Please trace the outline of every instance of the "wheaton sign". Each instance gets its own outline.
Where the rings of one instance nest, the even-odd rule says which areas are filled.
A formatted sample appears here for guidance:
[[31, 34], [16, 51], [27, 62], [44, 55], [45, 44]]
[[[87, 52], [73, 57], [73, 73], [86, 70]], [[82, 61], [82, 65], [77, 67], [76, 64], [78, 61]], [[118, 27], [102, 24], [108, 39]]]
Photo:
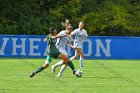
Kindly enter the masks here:
[[[83, 50], [85, 57], [85, 58], [90, 59], [140, 59], [140, 48], [139, 50], [140, 44], [140, 38], [136, 37], [118, 37], [112, 36], [114, 37], [104, 36], [89, 36], [88, 39], [83, 42]], [[0, 35], [0, 57], [9, 57], [24, 58], [22, 57], [29, 58], [45, 58], [47, 55], [47, 42], [42, 41], [44, 40], [42, 39], [46, 37], [42, 35], [37, 36], [39, 35]], [[67, 47], [66, 49], [70, 57], [74, 55], [74, 49]], [[71, 43], [73, 43], [72, 41]]]

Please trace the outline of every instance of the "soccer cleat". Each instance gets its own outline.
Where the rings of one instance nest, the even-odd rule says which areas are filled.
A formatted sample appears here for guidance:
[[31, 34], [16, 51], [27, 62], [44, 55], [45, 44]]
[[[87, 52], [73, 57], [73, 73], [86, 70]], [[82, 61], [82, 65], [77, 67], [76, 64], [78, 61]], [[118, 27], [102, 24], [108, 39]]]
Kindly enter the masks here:
[[62, 76], [62, 74], [58, 74], [57, 76], [58, 78]]
[[76, 70], [73, 70], [73, 74], [75, 75]]
[[54, 73], [55, 75], [55, 68], [56, 68], [53, 64], [51, 67], [53, 75]]
[[84, 66], [80, 66], [80, 68], [84, 68]]
[[35, 74], [35, 72], [33, 71], [30, 76], [31, 79]]

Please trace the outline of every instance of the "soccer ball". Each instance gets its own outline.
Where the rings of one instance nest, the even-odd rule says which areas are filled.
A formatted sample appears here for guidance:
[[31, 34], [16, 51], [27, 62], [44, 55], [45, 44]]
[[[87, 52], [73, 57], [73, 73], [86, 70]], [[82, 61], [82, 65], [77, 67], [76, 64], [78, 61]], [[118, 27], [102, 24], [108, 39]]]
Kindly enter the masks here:
[[83, 71], [82, 71], [78, 69], [77, 71], [76, 69], [75, 75], [78, 77], [82, 77], [83, 73]]

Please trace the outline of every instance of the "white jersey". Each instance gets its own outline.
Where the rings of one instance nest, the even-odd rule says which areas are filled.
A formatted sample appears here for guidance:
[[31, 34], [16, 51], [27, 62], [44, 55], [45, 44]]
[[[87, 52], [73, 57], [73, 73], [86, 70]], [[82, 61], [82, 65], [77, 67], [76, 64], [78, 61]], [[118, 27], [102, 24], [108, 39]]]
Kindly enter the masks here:
[[74, 43], [75, 48], [82, 48], [82, 43], [84, 39], [84, 37], [87, 37], [88, 36], [86, 30], [83, 29], [81, 32], [79, 28], [77, 29], [76, 29], [70, 34], [75, 35], [76, 35]]
[[65, 49], [66, 48], [66, 44], [67, 44], [70, 38], [69, 39], [69, 35], [67, 36], [64, 35], [67, 35], [65, 31], [62, 31], [58, 34], [56, 35], [61, 36], [65, 36], [65, 37], [58, 38], [57, 41], [56, 45], [60, 52], [66, 54], [67, 56], [67, 53]]

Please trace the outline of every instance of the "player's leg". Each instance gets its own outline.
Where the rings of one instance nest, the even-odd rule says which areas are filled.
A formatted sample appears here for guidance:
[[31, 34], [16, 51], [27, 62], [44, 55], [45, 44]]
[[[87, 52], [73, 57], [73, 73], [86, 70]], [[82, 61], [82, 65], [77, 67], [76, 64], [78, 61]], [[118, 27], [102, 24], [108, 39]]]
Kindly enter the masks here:
[[78, 44], [77, 42], [74, 42], [75, 51], [75, 55], [69, 59], [72, 61], [75, 59], [78, 59], [79, 54], [77, 50]]
[[79, 54], [80, 56], [80, 61], [79, 59], [80, 64], [80, 68], [81, 68], [85, 67], [83, 65], [83, 60], [84, 54], [82, 53], [82, 49], [80, 48], [76, 48], [75, 52], [75, 56], [71, 57], [70, 60], [77, 59], [78, 59]]
[[74, 59], [78, 59], [79, 54], [80, 55], [78, 51], [77, 52], [77, 48], [75, 51], [75, 55], [70, 58], [70, 61], [73, 61]]
[[[51, 66], [52, 72], [55, 73], [55, 69], [59, 66], [63, 65], [64, 62], [64, 60], [62, 60], [60, 61], [55, 64]], [[67, 55], [68, 55], [66, 51], [66, 50], [59, 48], [59, 51], [64, 54]], [[62, 68], [61, 70], [60, 68], [60, 73], [62, 69], [63, 70], [66, 68]], [[65, 66], [61, 66], [63, 67]]]
[[81, 43], [76, 42], [75, 44], [77, 52], [78, 55], [79, 53], [80, 57], [80, 61], [79, 59], [80, 63], [80, 68], [83, 68], [83, 59], [84, 55], [82, 51], [82, 47]]
[[48, 67], [52, 60], [50, 57], [51, 56], [47, 56], [46, 60], [43, 66], [42, 66], [38, 68], [34, 71], [31, 73], [30, 77], [32, 77], [38, 73], [42, 71]]
[[52, 72], [53, 73], [55, 73], [55, 69], [59, 66], [63, 65], [63, 60], [60, 61], [55, 64], [51, 66]]
[[57, 73], [57, 77], [61, 77], [63, 73], [67, 67], [67, 65], [65, 64], [63, 65], [62, 65], [60, 70], [58, 74]]
[[80, 55], [80, 68], [81, 68], [85, 67], [83, 65], [83, 61], [84, 55], [81, 48], [77, 48], [77, 50]]
[[73, 72], [74, 75], [75, 73], [75, 68], [73, 64], [70, 60], [68, 56], [63, 54], [62, 52], [58, 57], [63, 60], [65, 60], [64, 63], [64, 64], [68, 64], [68, 65], [71, 69]]

